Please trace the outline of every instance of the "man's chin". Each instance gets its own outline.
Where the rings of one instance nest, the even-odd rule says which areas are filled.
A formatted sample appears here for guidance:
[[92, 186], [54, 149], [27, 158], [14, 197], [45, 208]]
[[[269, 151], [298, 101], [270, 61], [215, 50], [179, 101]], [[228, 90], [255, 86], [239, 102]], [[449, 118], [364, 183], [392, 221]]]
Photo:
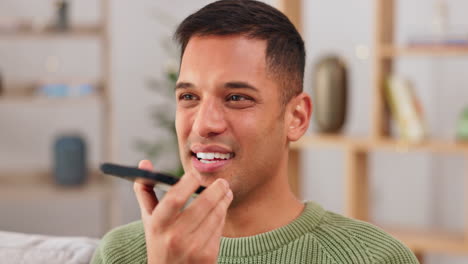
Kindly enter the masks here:
[[197, 176], [200, 181], [201, 185], [207, 187], [210, 185], [219, 178], [224, 178], [223, 175], [223, 173], [217, 172], [212, 172], [208, 173], [204, 172], [204, 173], [197, 172], [198, 175]]

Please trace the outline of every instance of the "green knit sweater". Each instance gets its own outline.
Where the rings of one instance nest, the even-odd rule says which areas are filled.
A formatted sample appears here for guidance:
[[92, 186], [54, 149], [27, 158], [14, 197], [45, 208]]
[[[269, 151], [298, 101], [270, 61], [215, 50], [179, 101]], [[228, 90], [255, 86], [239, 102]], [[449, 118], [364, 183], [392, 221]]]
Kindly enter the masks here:
[[[365, 264], [408, 264], [419, 263], [411, 251], [400, 242], [376, 227], [368, 223], [348, 218], [325, 210], [314, 202], [307, 202], [305, 209], [297, 219], [287, 225], [272, 231], [249, 237], [231, 238], [222, 237], [218, 259], [218, 263], [254, 264], [267, 263], [284, 263], [293, 264], [297, 263], [328, 264], [354, 263]], [[141, 220], [118, 228], [106, 234], [94, 255], [92, 263], [147, 263], [147, 258], [143, 226]]]

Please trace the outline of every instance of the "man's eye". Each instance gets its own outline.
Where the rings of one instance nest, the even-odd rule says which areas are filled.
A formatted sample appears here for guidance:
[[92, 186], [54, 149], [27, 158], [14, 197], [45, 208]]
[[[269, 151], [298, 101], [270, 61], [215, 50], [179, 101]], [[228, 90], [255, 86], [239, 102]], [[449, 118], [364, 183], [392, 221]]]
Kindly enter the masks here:
[[195, 98], [196, 97], [192, 94], [183, 94], [178, 98], [181, 100], [194, 100]]
[[232, 95], [228, 97], [228, 100], [233, 101], [239, 101], [248, 100], [250, 99], [244, 96], [238, 95]]

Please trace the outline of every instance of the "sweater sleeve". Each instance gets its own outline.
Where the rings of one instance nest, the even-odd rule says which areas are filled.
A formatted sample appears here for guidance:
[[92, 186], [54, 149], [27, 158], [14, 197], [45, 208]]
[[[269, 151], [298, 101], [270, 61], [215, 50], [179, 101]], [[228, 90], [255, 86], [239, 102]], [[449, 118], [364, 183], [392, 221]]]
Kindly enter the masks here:
[[329, 213], [330, 220], [330, 224], [335, 226], [336, 229], [341, 229], [349, 234], [349, 238], [356, 244], [360, 244], [360, 246], [367, 254], [372, 264], [420, 264], [413, 252], [400, 241], [390, 235], [380, 228], [369, 223], [363, 221], [352, 219], [351, 220], [339, 215], [333, 213]]
[[90, 264], [100, 264], [104, 263], [102, 261], [100, 250], [100, 245], [95, 251], [91, 261]]
[[371, 259], [373, 260], [372, 263], [379, 264], [419, 264], [418, 260], [411, 250], [398, 240], [374, 225], [368, 223], [364, 223], [359, 226], [359, 230], [352, 231], [354, 237], [356, 237], [366, 247]]
[[146, 263], [147, 261], [145, 237], [143, 227], [141, 221], [137, 221], [124, 226], [119, 227], [107, 233], [102, 239], [92, 258], [91, 264], [109, 264]]
[[370, 251], [376, 264], [420, 264], [413, 252], [401, 242], [387, 234], [380, 229], [382, 236], [382, 244], [378, 247], [372, 246], [371, 242], [367, 242], [371, 248]]

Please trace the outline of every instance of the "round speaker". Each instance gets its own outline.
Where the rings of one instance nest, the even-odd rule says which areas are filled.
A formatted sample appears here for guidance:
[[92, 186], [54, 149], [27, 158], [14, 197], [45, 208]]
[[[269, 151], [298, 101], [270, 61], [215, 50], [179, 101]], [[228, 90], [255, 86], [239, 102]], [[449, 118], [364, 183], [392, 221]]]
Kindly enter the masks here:
[[87, 178], [86, 157], [86, 145], [82, 137], [70, 135], [72, 136], [61, 136], [57, 138], [54, 144], [54, 176], [56, 184], [70, 186], [83, 184]]

